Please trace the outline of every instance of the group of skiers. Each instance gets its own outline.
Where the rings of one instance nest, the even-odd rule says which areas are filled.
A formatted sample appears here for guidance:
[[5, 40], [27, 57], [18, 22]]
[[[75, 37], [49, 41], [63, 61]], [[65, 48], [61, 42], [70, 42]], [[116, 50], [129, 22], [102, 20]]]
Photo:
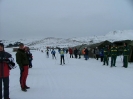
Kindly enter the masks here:
[[[64, 54], [68, 52], [63, 48], [59, 48], [58, 51], [60, 55], [60, 65], [65, 64]], [[56, 54], [55, 56], [56, 52], [54, 49], [54, 47], [51, 52], [53, 60], [54, 59], [56, 59]], [[48, 48], [45, 50], [47, 58], [49, 58], [49, 56], [50, 50]]]

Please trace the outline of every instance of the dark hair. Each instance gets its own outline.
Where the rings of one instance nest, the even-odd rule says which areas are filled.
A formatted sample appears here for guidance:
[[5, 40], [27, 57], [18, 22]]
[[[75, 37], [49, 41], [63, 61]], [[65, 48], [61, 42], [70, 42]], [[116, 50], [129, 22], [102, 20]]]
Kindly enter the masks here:
[[20, 43], [19, 46], [24, 46], [24, 44], [22, 43]]

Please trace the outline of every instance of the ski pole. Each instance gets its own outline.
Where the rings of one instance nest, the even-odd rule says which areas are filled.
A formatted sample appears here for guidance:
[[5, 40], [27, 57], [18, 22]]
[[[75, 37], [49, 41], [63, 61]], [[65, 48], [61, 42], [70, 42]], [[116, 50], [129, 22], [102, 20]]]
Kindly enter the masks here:
[[66, 57], [69, 64], [69, 61], [66, 53]]

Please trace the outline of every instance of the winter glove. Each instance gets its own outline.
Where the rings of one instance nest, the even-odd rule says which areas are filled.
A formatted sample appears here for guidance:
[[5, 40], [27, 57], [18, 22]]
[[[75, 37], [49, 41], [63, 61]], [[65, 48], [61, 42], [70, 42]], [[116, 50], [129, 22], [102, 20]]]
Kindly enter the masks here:
[[5, 62], [8, 64], [10, 63], [10, 60], [7, 58], [5, 58], [4, 61]]
[[15, 66], [15, 63], [13, 62], [9, 63], [13, 66]]

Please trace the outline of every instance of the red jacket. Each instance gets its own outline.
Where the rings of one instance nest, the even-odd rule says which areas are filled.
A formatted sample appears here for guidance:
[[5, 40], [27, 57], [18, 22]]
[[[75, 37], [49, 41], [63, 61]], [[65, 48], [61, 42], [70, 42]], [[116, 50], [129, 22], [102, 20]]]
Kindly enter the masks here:
[[8, 53], [3, 51], [0, 51], [0, 78], [3, 77], [8, 77], [9, 75], [10, 69], [8, 65], [5, 60], [6, 59], [11, 57], [11, 54]]
[[4, 63], [0, 63], [0, 78], [3, 77], [8, 77], [9, 75], [10, 70], [7, 63], [3, 62]]
[[70, 55], [71, 53], [72, 55], [73, 51], [70, 47], [69, 52]]

